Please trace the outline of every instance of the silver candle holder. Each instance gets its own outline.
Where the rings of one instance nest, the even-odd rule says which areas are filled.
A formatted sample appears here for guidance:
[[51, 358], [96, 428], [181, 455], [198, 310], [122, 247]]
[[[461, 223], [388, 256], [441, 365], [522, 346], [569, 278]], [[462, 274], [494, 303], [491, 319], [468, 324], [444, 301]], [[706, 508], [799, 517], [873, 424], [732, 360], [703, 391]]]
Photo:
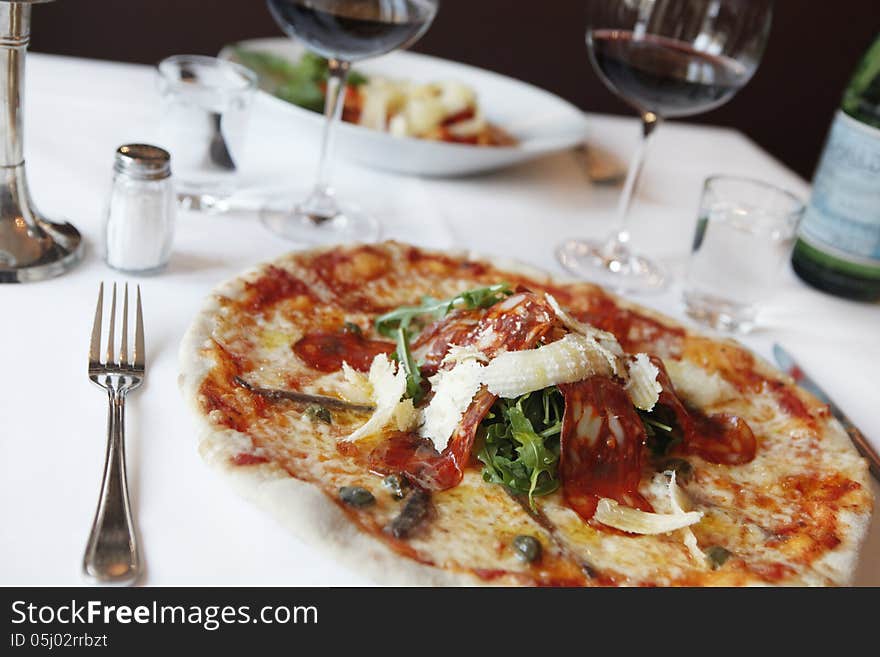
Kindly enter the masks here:
[[23, 152], [23, 129], [22, 110], [25, 55], [30, 36], [31, 5], [53, 0], [0, 0], [0, 284], [43, 280], [62, 274], [76, 264], [82, 258], [83, 244], [79, 233], [70, 223], [56, 223], [46, 218], [35, 208], [28, 189]]

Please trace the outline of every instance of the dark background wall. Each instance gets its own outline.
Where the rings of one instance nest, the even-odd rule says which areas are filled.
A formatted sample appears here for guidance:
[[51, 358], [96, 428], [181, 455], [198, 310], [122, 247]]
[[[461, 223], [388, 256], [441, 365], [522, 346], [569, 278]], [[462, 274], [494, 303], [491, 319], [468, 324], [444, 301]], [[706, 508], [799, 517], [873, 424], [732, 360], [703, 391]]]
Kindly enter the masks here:
[[[857, 61], [880, 30], [880, 0], [777, 0], [772, 33], [764, 59], [754, 79], [727, 106], [690, 120], [736, 127], [805, 177], [810, 178], [831, 118], [843, 89]], [[632, 113], [606, 90], [591, 69], [583, 42], [587, 0], [443, 0], [435, 23], [413, 50], [478, 65], [537, 84], [566, 98], [590, 112]], [[169, 54], [184, 52], [214, 54], [227, 42], [250, 37], [280, 35], [262, 0], [64, 0], [34, 8], [32, 48], [38, 51], [153, 64]]]

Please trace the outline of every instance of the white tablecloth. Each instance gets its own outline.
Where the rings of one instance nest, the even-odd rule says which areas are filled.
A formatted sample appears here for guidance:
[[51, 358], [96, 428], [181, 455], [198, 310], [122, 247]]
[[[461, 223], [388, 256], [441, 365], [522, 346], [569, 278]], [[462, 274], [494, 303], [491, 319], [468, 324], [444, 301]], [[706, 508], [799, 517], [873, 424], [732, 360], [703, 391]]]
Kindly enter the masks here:
[[[157, 115], [154, 74], [151, 68], [34, 54], [28, 60], [26, 99], [26, 157], [35, 201], [49, 216], [70, 218], [88, 240], [85, 261], [66, 276], [38, 284], [0, 286], [0, 419], [0, 584], [81, 584], [80, 564], [98, 493], [105, 445], [105, 397], [86, 378], [87, 345], [98, 281], [124, 280], [101, 261], [101, 225], [114, 149], [122, 143], [154, 140]], [[294, 538], [238, 497], [198, 458], [194, 422], [177, 391], [177, 346], [194, 313], [215, 284], [254, 264], [277, 256], [291, 247], [264, 229], [251, 215], [180, 215], [174, 255], [166, 273], [139, 280], [144, 295], [148, 368], [147, 384], [129, 399], [127, 447], [131, 493], [147, 567], [146, 584], [356, 585], [368, 583]], [[560, 272], [552, 252], [562, 238], [573, 235], [602, 236], [608, 229], [619, 190], [590, 186], [572, 153], [564, 153], [499, 173], [459, 180], [437, 180], [399, 177], [339, 163], [335, 176], [340, 195], [357, 200], [381, 218], [385, 236], [436, 247], [466, 246]], [[880, 447], [880, 390], [875, 377], [880, 365], [880, 306], [848, 302], [812, 291], [786, 270], [767, 305], [763, 328], [743, 340], [765, 358], [773, 341], [781, 342], [816, 376], [869, 438]], [[660, 129], [647, 163], [632, 220], [636, 245], [678, 272], [689, 248], [701, 182], [709, 173], [746, 174], [807, 194], [804, 182], [736, 131], [670, 123]], [[251, 186], [307, 185], [314, 173], [315, 136], [279, 143], [278, 111], [258, 101], [253, 112], [244, 177]], [[635, 145], [638, 129], [634, 119], [590, 116], [590, 140], [625, 158]], [[857, 582], [880, 585], [880, 523], [876, 516]], [[675, 284], [663, 294], [638, 300], [680, 318], [680, 288]]]

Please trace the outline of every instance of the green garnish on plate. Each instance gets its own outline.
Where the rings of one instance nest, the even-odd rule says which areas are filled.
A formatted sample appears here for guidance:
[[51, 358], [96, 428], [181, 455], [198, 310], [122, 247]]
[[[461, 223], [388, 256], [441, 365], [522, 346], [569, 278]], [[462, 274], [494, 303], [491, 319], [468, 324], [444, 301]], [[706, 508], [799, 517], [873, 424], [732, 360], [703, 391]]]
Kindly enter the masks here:
[[[237, 61], [256, 73], [259, 79], [261, 88], [290, 103], [317, 112], [323, 112], [325, 101], [325, 86], [329, 76], [328, 60], [308, 51], [296, 63], [270, 52], [233, 48], [234, 56]], [[368, 78], [355, 71], [350, 71], [347, 80], [347, 85], [356, 87], [366, 83]]]

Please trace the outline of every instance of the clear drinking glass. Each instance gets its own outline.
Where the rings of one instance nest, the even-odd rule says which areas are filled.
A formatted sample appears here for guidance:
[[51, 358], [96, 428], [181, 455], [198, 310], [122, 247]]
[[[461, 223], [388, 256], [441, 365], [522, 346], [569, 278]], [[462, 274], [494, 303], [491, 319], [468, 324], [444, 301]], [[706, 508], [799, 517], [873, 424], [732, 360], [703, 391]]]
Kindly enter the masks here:
[[163, 60], [158, 66], [162, 111], [161, 134], [162, 145], [173, 154], [179, 201], [183, 206], [195, 209], [222, 209], [222, 202], [237, 190], [238, 174], [250, 109], [257, 84], [256, 75], [248, 69], [235, 63], [210, 57], [193, 55], [176, 55]]
[[610, 236], [604, 240], [571, 239], [561, 245], [556, 254], [564, 267], [575, 274], [622, 292], [637, 292], [660, 288], [666, 281], [661, 266], [630, 250], [630, 234], [627, 217], [638, 181], [649, 140], [663, 118], [688, 116], [708, 111], [725, 103], [751, 78], [759, 63], [769, 33], [773, 0], [592, 0], [587, 36], [588, 51], [594, 68], [608, 88], [638, 111], [642, 125], [642, 140], [632, 160], [618, 206], [616, 224]]
[[269, 10], [282, 30], [291, 37], [300, 39], [307, 48], [328, 59], [329, 77], [327, 81], [325, 108], [325, 125], [321, 143], [317, 179], [310, 193], [303, 199], [282, 208], [265, 208], [262, 214], [262, 222], [277, 234], [294, 241], [306, 243], [323, 243], [353, 241], [370, 241], [379, 235], [379, 226], [376, 220], [356, 206], [340, 201], [336, 196], [330, 182], [331, 176], [333, 142], [342, 111], [348, 73], [352, 62], [387, 53], [414, 43], [430, 26], [438, 8], [439, 0], [267, 0]]
[[754, 328], [760, 303], [770, 292], [782, 266], [789, 259], [796, 237], [797, 227], [804, 211], [804, 204], [790, 192], [761, 181], [734, 177], [710, 177], [704, 184], [693, 245], [685, 278], [683, 297], [687, 314], [696, 320], [720, 330], [747, 332]]

